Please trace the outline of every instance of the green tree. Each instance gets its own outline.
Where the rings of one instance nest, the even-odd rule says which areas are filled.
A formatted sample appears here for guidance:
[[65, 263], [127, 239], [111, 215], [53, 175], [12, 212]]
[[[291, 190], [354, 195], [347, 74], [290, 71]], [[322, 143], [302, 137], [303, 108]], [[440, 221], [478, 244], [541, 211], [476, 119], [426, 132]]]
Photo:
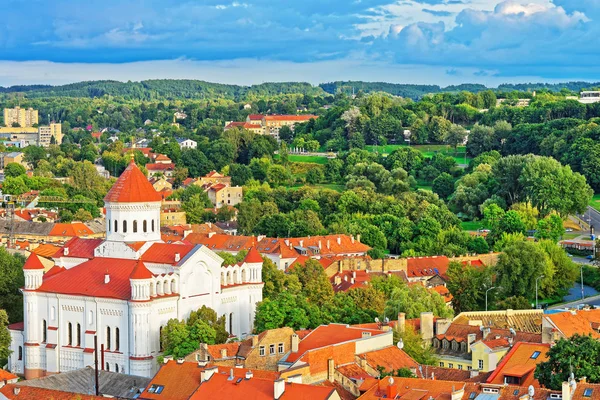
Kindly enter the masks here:
[[314, 184], [312, 185], [317, 184], [322, 182], [324, 178], [324, 174], [322, 169], [318, 167], [314, 167], [310, 169], [309, 170], [306, 175], [306, 179], [307, 183]]
[[476, 311], [481, 309], [484, 302], [484, 295], [485, 285], [491, 281], [491, 270], [488, 268], [477, 268], [470, 265], [464, 265], [459, 262], [450, 262], [447, 272], [448, 279], [447, 282], [447, 287], [453, 297], [452, 303], [454, 311], [457, 313], [468, 311]]
[[548, 275], [548, 264], [545, 252], [535, 243], [520, 241], [505, 247], [504, 252], [499, 255], [498, 262], [495, 268], [497, 285], [502, 287], [501, 291], [508, 297], [513, 296], [520, 296], [531, 298], [533, 294], [531, 288], [535, 288], [535, 280], [540, 276], [544, 275], [548, 276], [541, 281], [542, 286], [545, 279], [550, 279]]
[[548, 360], [537, 365], [535, 370], [534, 377], [545, 387], [554, 390], [560, 390], [563, 382], [568, 382], [572, 372], [576, 380], [586, 377], [588, 383], [600, 383], [600, 342], [592, 337], [576, 334], [568, 339], [560, 339], [547, 352]]
[[10, 351], [11, 337], [8, 327], [9, 321], [8, 316], [5, 310], [0, 309], [0, 361], [3, 365], [7, 362], [10, 355], [11, 351]]
[[454, 192], [454, 178], [449, 174], [443, 171], [438, 177], [433, 180], [432, 187], [432, 191], [440, 196], [441, 198], [446, 199]]
[[464, 127], [456, 124], [452, 124], [449, 129], [445, 137], [444, 138], [444, 142], [449, 145], [453, 148], [456, 154], [458, 145], [463, 144], [467, 136], [467, 132]]
[[176, 358], [184, 357], [197, 350], [200, 342], [199, 342], [197, 337], [192, 337], [190, 330], [186, 322], [171, 318], [163, 328], [161, 332], [161, 341], [164, 355], [171, 355]]
[[[187, 322], [188, 326], [191, 329], [200, 321], [206, 324], [213, 332], [204, 332], [209, 334], [212, 339], [212, 343], [205, 341], [200, 338], [200, 343], [218, 344], [225, 343], [229, 336], [225, 326], [225, 316], [217, 317], [217, 313], [212, 309], [203, 305], [200, 309], [191, 312]], [[205, 327], [200, 326], [197, 328], [206, 331]]]
[[331, 300], [334, 294], [332, 286], [321, 264], [317, 260], [309, 259], [303, 264], [297, 265], [292, 269], [291, 273], [297, 276], [298, 280], [302, 286], [302, 292], [307, 299], [314, 304], [321, 305]]
[[437, 365], [438, 361], [436, 354], [432, 346], [424, 345], [423, 341], [420, 335], [412, 326], [407, 324], [403, 332], [399, 331], [396, 327], [393, 332], [394, 340], [397, 344], [400, 340], [402, 341], [403, 349], [410, 357], [420, 364], [425, 365]]
[[435, 315], [444, 318], [453, 316], [452, 310], [446, 304], [443, 298], [436, 292], [429, 290], [423, 286], [419, 285], [413, 285], [409, 286], [405, 284], [394, 289], [391, 294], [386, 303], [385, 310], [385, 315], [391, 319], [397, 316], [399, 312], [404, 312], [407, 318], [416, 318], [420, 316], [422, 312], [428, 312], [432, 311]]
[[92, 214], [88, 211], [80, 208], [73, 216], [73, 219], [77, 221], [86, 222], [91, 221], [93, 218]]
[[552, 214], [547, 217], [538, 221], [535, 237], [539, 239], [548, 239], [552, 240], [556, 243], [561, 238], [565, 231], [562, 218], [555, 214]]
[[18, 163], [12, 162], [7, 164], [4, 168], [4, 173], [6, 177], [16, 177], [22, 175], [26, 173], [26, 170], [24, 166]]
[[189, 199], [183, 203], [182, 208], [186, 214], [187, 223], [196, 224], [204, 222], [204, 214], [206, 208], [212, 208], [212, 204], [205, 193], [197, 194], [193, 196]]

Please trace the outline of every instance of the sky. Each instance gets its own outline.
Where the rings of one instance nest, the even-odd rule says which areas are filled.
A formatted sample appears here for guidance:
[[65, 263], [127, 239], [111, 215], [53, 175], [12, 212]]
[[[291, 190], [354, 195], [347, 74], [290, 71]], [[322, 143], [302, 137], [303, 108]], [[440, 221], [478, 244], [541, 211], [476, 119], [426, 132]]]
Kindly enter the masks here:
[[306, 81], [314, 84], [336, 80], [357, 80], [433, 84], [482, 83], [492, 86], [507, 82], [586, 80], [600, 82], [600, 0], [246, 0], [2, 0], [2, 23], [0, 27], [0, 85], [43, 83], [57, 84], [96, 79], [136, 80], [159, 78], [185, 78], [237, 84], [251, 84], [269, 81]]

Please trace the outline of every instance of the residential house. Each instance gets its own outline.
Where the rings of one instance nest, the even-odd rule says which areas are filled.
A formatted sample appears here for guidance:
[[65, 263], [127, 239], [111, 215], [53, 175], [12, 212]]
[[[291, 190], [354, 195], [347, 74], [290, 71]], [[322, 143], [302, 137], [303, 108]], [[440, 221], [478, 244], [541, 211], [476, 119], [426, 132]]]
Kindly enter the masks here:
[[223, 175], [213, 170], [206, 175], [200, 178], [195, 184], [202, 186], [209, 186], [217, 184], [231, 185], [231, 177]]
[[315, 115], [264, 115], [262, 121], [262, 125], [264, 129], [264, 133], [272, 136], [279, 140], [279, 132], [282, 126], [286, 126], [290, 127], [293, 131], [295, 124], [306, 122], [312, 119], [319, 118]]
[[176, 140], [182, 150], [185, 149], [196, 149], [197, 147], [197, 142], [191, 139], [180, 138], [176, 138]]
[[5, 169], [7, 165], [11, 163], [15, 163], [19, 164], [23, 166], [27, 169], [29, 165], [25, 162], [24, 157], [24, 153], [20, 152], [10, 152], [8, 153], [2, 153], [1, 155], [2, 161], [2, 165]]
[[543, 343], [548, 343], [552, 344], [561, 339], [567, 339], [576, 334], [583, 335], [590, 335], [595, 338], [600, 340], [600, 309], [585, 309], [581, 310], [573, 310], [552, 314], [543, 314], [542, 328]]
[[243, 201], [243, 188], [239, 186], [228, 186], [221, 183], [216, 184], [212, 185], [206, 189], [206, 192], [210, 201], [216, 208], [220, 208], [224, 206], [235, 206]]
[[502, 385], [507, 384], [511, 385], [540, 387], [539, 382], [535, 379], [534, 374], [537, 365], [548, 360], [547, 354], [550, 349], [550, 344], [534, 343], [519, 342], [509, 351], [491, 375], [487, 378], [487, 383]]
[[230, 121], [225, 124], [224, 131], [235, 129], [244, 129], [256, 134], [264, 134], [264, 127], [260, 123], [240, 122]]

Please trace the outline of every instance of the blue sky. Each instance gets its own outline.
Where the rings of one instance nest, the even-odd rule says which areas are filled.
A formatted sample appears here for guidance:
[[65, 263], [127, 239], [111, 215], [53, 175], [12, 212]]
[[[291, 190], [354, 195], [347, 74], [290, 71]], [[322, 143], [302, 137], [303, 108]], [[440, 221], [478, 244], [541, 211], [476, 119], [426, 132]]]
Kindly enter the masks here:
[[255, 0], [3, 0], [3, 23], [0, 27], [0, 85], [27, 83], [60, 83], [91, 79], [138, 80], [152, 78], [190, 78], [244, 84], [278, 80], [308, 81], [314, 83], [340, 79], [382, 80], [394, 82], [447, 84], [465, 82], [479, 82], [489, 84], [538, 80], [550, 81], [580, 79], [600, 81], [600, 50], [596, 44], [600, 35], [600, 0], [309, 0], [287, 1]]

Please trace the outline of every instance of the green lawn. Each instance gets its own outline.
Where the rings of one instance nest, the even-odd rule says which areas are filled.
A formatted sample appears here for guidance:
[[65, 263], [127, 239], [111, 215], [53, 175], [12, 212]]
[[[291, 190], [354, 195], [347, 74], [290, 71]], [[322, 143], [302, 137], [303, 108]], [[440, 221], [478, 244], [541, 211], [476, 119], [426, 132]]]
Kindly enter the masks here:
[[592, 198], [589, 203], [590, 206], [599, 211], [600, 211], [600, 194], [595, 194]]
[[485, 224], [481, 221], [464, 221], [460, 223], [462, 230], [469, 231], [476, 231], [482, 228], [485, 228]]
[[[466, 148], [463, 146], [458, 146], [456, 154], [450, 146], [446, 145], [441, 145], [414, 145], [410, 147], [419, 150], [424, 156], [430, 158], [436, 153], [442, 153], [453, 157], [458, 164], [465, 164], [465, 156]], [[386, 145], [384, 146], [365, 146], [365, 149], [371, 152], [377, 151], [381, 154], [386, 155], [399, 148], [403, 147], [407, 147], [407, 145]], [[468, 164], [472, 158], [467, 156], [466, 163]]]
[[576, 238], [582, 235], [579, 233], [567, 232], [562, 235], [562, 239], [565, 240], [573, 239]]
[[431, 191], [432, 191], [432, 185], [426, 182], [418, 181], [417, 184], [417, 188], [420, 189]]
[[304, 155], [290, 154], [287, 159], [291, 162], [309, 163], [326, 164], [328, 159], [326, 156], [320, 156]]

